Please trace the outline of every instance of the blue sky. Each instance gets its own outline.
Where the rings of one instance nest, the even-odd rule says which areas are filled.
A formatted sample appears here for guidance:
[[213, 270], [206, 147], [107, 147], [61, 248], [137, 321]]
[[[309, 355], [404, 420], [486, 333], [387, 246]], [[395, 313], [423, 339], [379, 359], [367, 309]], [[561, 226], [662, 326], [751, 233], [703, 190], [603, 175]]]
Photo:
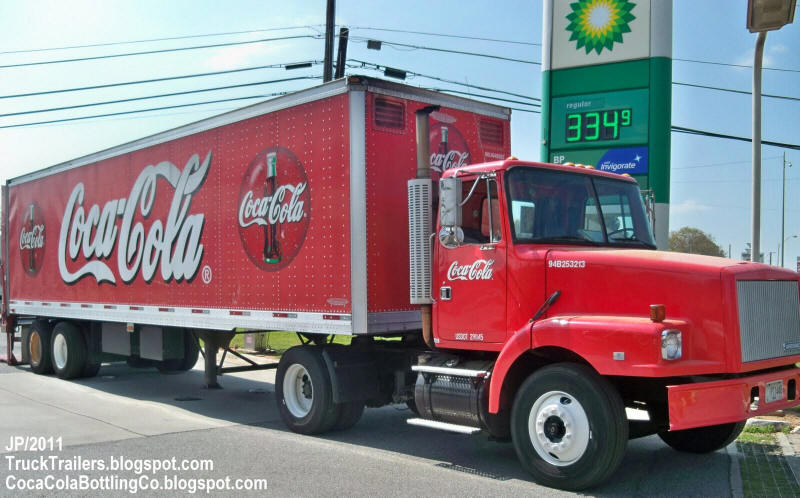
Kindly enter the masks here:
[[[0, 65], [297, 35], [316, 35], [323, 31], [325, 0], [299, 2], [245, 1], [86, 1], [0, 0]], [[456, 81], [536, 97], [541, 95], [540, 65], [385, 46], [381, 51], [367, 50], [365, 38], [497, 55], [532, 61], [541, 61], [542, 1], [438, 1], [366, 2], [338, 0], [336, 23], [352, 27], [347, 57]], [[738, 257], [750, 236], [750, 143], [672, 133], [671, 228], [692, 225], [711, 233], [722, 247]], [[322, 39], [304, 38], [263, 43], [79, 62], [0, 69], [0, 96], [13, 94], [216, 71], [241, 67], [323, 59]], [[254, 102], [250, 100], [50, 125], [0, 129], [0, 181], [34, 170]], [[751, 65], [755, 37], [745, 29], [746, 2], [726, 0], [674, 1], [673, 58]], [[320, 76], [322, 68], [318, 65], [304, 70], [274, 69], [105, 89], [0, 100], [0, 114], [262, 81], [297, 76]], [[672, 124], [746, 137], [751, 134], [750, 96], [673, 85]], [[312, 79], [86, 108], [0, 118], [0, 126], [12, 124], [255, 95], [292, 90], [315, 84]], [[800, 21], [767, 36], [764, 65], [796, 71], [764, 71], [764, 92], [800, 98]], [[762, 250], [776, 261], [780, 235], [782, 148], [763, 147]], [[751, 69], [673, 61], [673, 81], [750, 91], [752, 74]], [[800, 101], [763, 99], [763, 139], [800, 144]], [[539, 160], [540, 116], [533, 112], [512, 112], [512, 153], [523, 159]], [[800, 233], [800, 151], [787, 151], [787, 159], [796, 165], [786, 173], [786, 236]], [[310, 25], [306, 28], [54, 51], [7, 53], [12, 51], [227, 32], [274, 29]], [[525, 42], [516, 44], [369, 30], [369, 26]], [[416, 76], [405, 81], [413, 85], [487, 93]], [[787, 241], [786, 264], [791, 268], [800, 253], [799, 238]], [[354, 73], [381, 75], [366, 69], [349, 69]]]

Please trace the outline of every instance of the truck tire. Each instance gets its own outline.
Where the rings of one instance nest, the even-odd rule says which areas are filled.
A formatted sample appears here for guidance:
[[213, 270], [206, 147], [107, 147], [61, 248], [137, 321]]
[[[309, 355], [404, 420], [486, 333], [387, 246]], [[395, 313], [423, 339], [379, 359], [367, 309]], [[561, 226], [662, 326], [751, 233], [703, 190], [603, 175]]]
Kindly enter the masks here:
[[282, 357], [277, 370], [275, 386], [276, 398], [280, 415], [287, 427], [294, 432], [304, 434], [319, 434], [330, 430], [338, 420], [341, 407], [333, 403], [332, 386], [328, 371], [323, 360], [320, 349], [310, 346], [297, 346], [289, 349]]
[[160, 362], [156, 365], [160, 373], [165, 374], [181, 373], [192, 369], [198, 360], [199, 354], [199, 348], [198, 343], [193, 334], [190, 330], [183, 329], [184, 339], [183, 337], [184, 351], [184, 358], [164, 360]]
[[742, 431], [745, 425], [745, 421], [740, 422], [675, 431], [664, 431], [659, 433], [659, 437], [667, 444], [674, 449], [678, 451], [692, 453], [708, 453], [718, 450], [727, 446], [737, 438]]
[[45, 320], [36, 320], [31, 325], [27, 340], [23, 347], [27, 348], [30, 366], [32, 371], [37, 374], [47, 374], [52, 373], [51, 350], [50, 346], [52, 331], [50, 324]]
[[341, 403], [338, 408], [339, 411], [338, 418], [330, 430], [334, 431], [340, 431], [350, 429], [359, 421], [363, 414], [365, 406], [364, 401], [354, 401], [356, 402]]
[[618, 392], [609, 382], [587, 366], [568, 363], [561, 363], [545, 367], [532, 374], [521, 386], [515, 398], [511, 415], [511, 436], [520, 462], [539, 484], [566, 490], [578, 490], [597, 485], [610, 477], [622, 461], [628, 438], [628, 424], [622, 400]]
[[87, 353], [87, 349], [85, 340], [79, 328], [70, 322], [62, 321], [54, 327], [51, 340], [51, 354], [53, 370], [58, 377], [62, 379], [73, 379], [81, 376], [86, 365]]

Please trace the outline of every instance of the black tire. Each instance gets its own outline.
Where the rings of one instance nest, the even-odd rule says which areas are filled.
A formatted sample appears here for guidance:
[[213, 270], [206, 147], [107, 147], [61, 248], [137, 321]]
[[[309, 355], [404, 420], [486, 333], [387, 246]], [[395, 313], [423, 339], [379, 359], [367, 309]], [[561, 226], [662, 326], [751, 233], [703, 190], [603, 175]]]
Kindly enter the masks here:
[[[281, 417], [288, 428], [294, 432], [304, 434], [319, 434], [329, 431], [339, 418], [341, 406], [333, 403], [331, 380], [321, 354], [321, 350], [312, 346], [297, 346], [289, 349], [282, 357], [277, 370], [275, 386], [277, 404]], [[284, 393], [284, 381], [294, 389]], [[309, 403], [306, 411], [298, 402]], [[287, 371], [291, 377], [287, 381]]]
[[51, 340], [51, 357], [53, 369], [56, 375], [62, 379], [73, 379], [82, 376], [86, 366], [87, 354], [87, 348], [85, 339], [82, 333], [78, 327], [72, 323], [64, 321], [59, 323], [54, 327]]
[[84, 367], [83, 371], [80, 376], [84, 378], [89, 378], [97, 376], [101, 366], [101, 363], [97, 362], [92, 362], [87, 360]]
[[[568, 363], [549, 365], [537, 371], [522, 384], [515, 398], [511, 415], [511, 435], [520, 462], [539, 484], [566, 490], [578, 490], [596, 486], [611, 476], [621, 462], [627, 445], [628, 425], [622, 400], [618, 392], [609, 382], [587, 366]], [[535, 422], [542, 421], [542, 435], [532, 438], [529, 431], [530, 416], [536, 416]], [[539, 416], [531, 415], [534, 408]]]
[[37, 320], [32, 323], [26, 342], [23, 346], [27, 349], [31, 370], [37, 374], [48, 374], [53, 372], [51, 357], [51, 350], [50, 345], [52, 333], [52, 329], [49, 323], [45, 320]]
[[199, 354], [199, 349], [198, 342], [191, 331], [187, 329], [179, 329], [171, 332], [182, 331], [184, 335], [183, 339], [184, 351], [183, 357], [179, 359], [170, 359], [159, 362], [156, 366], [160, 373], [167, 374], [182, 373], [192, 369], [198, 360]]
[[702, 454], [712, 452], [718, 450], [727, 446], [737, 438], [742, 431], [745, 425], [745, 421], [740, 422], [675, 431], [666, 431], [659, 433], [659, 436], [664, 442], [677, 451]]
[[339, 412], [337, 421], [334, 424], [331, 429], [333, 431], [340, 431], [349, 429], [356, 425], [362, 416], [365, 408], [365, 403], [362, 401], [354, 401], [356, 402], [343, 403], [339, 405]]

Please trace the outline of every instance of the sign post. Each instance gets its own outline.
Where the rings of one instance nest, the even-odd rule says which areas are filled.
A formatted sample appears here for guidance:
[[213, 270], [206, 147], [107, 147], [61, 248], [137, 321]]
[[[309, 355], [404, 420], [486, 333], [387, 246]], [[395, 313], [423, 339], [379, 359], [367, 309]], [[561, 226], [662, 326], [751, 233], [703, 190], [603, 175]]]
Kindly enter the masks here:
[[652, 190], [655, 200], [655, 237], [659, 249], [668, 249], [671, 100], [672, 0], [575, 0], [544, 0], [542, 59], [543, 76], [542, 93], [542, 158], [548, 162], [561, 163], [568, 162], [590, 164], [600, 170], [629, 174], [638, 181], [642, 189]]

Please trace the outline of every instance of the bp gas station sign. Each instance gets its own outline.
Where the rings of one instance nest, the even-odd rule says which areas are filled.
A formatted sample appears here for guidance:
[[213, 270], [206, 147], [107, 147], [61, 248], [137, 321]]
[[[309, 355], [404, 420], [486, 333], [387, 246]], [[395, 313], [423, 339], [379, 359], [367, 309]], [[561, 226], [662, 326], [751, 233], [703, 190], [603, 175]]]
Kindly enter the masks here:
[[655, 198], [655, 235], [660, 248], [666, 245], [668, 235], [671, 80], [671, 0], [578, 0], [544, 0], [542, 156], [549, 162], [589, 164], [598, 169], [633, 176], [643, 189], [651, 190]]

